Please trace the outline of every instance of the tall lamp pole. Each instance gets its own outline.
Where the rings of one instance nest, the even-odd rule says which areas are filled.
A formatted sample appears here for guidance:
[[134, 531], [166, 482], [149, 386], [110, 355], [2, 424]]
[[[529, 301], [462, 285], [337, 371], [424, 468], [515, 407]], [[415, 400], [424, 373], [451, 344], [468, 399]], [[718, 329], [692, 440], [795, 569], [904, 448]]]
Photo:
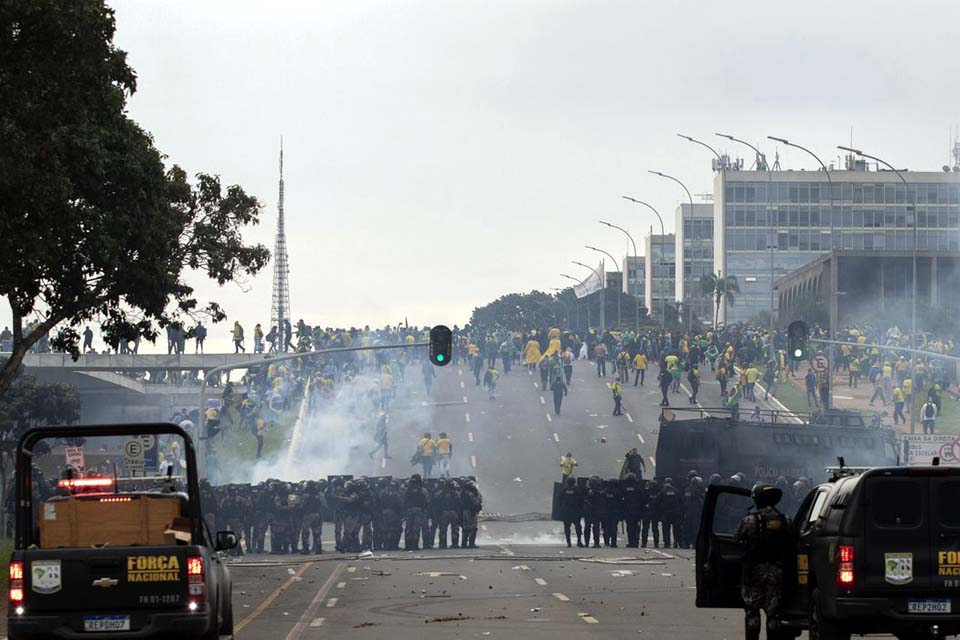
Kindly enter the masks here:
[[[916, 314], [917, 292], [917, 213], [916, 188], [912, 189], [913, 225], [912, 277], [911, 333], [911, 347], [916, 333]], [[911, 191], [909, 184], [900, 171], [895, 168], [887, 162], [877, 157], [865, 153], [860, 150], [842, 146], [838, 146], [837, 148], [875, 161], [885, 166], [890, 170], [894, 172], [903, 183], [908, 193]]]
[[[772, 180], [772, 175], [767, 164], [765, 156], [757, 147], [746, 141], [725, 133], [716, 133], [717, 136], [745, 145], [754, 151], [756, 155], [756, 162], [757, 170], [767, 171], [768, 177], [768, 187]], [[773, 264], [774, 254], [771, 249], [771, 269], [769, 327], [770, 337], [770, 349], [771, 359], [773, 359], [774, 353], [774, 332], [775, 328], [774, 313], [774, 297]], [[772, 241], [767, 244], [772, 247], [773, 243]], [[769, 188], [768, 190], [768, 202], [769, 200]], [[768, 205], [768, 213], [770, 209]]]
[[[621, 329], [621, 292], [617, 291], [617, 328]], [[613, 263], [616, 264], [616, 259], [609, 253], [601, 249], [591, 246], [584, 246], [588, 249], [605, 255], [610, 258]], [[623, 277], [623, 273], [622, 269], [618, 269], [621, 275], [621, 284]]]
[[[674, 181], [682, 187], [688, 196], [690, 207], [690, 228], [691, 236], [693, 233], [693, 213], [694, 205], [691, 193], [684, 183], [675, 177], [658, 171], [649, 170], [649, 173]], [[688, 303], [688, 328], [692, 334], [693, 328], [692, 307], [692, 303]], [[694, 273], [693, 266], [694, 262], [693, 251], [694, 245], [692, 237], [690, 240], [691, 256], [690, 260], [691, 268], [691, 282], [693, 281]], [[681, 245], [685, 254], [686, 234], [681, 228], [682, 238]], [[687, 292], [686, 286], [684, 284], [684, 297], [691, 301], [693, 297], [692, 292]], [[680, 272], [679, 276], [682, 283], [684, 276], [684, 266], [681, 262]]]
[[595, 269], [586, 264], [576, 261], [571, 261], [572, 263], [589, 269], [597, 276], [601, 286], [600, 293], [600, 320], [601, 330], [606, 330], [605, 319], [605, 282], [603, 276]]
[[[601, 220], [600, 223], [606, 226], [620, 230], [627, 235], [632, 245], [634, 253], [635, 272], [639, 275], [639, 263], [637, 249], [635, 242], [631, 234], [625, 229], [616, 225]], [[639, 305], [639, 292], [640, 286], [638, 280], [637, 285], [637, 294], [634, 295], [635, 299], [635, 312], [636, 328], [638, 332], [640, 328]], [[627, 283], [627, 290], [629, 294], [629, 277]], [[629, 267], [627, 272], [629, 274]]]
[[[832, 178], [827, 167], [820, 157], [807, 148], [783, 138], [772, 136], [766, 136], [771, 140], [778, 142], [786, 146], [796, 148], [806, 153], [815, 159], [820, 165], [827, 179], [830, 197], [830, 244], [828, 250], [832, 254], [834, 242], [834, 198]], [[831, 298], [829, 302], [829, 329], [832, 340], [835, 335], [837, 320], [834, 313], [835, 307], [838, 303], [836, 293], [831, 285]], [[827, 372], [828, 398], [828, 404], [832, 404], [832, 367], [829, 367]], [[836, 271], [838, 267], [838, 258], [831, 257], [832, 271]], [[836, 357], [836, 346], [830, 346], [832, 359]]]
[[684, 134], [678, 133], [675, 135], [695, 144], [705, 147], [711, 151], [717, 158], [719, 164], [718, 165], [721, 170], [724, 168], [724, 162], [722, 156], [711, 146], [699, 140], [693, 138]]
[[[663, 220], [656, 208], [644, 201], [639, 200], [629, 196], [624, 195], [622, 198], [637, 204], [645, 206], [651, 210], [656, 216], [660, 224], [661, 230], [661, 246], [665, 235], [665, 230]], [[660, 308], [660, 319], [661, 329], [665, 328], [665, 298], [661, 295]], [[652, 305], [654, 294], [652, 286], [650, 296], [651, 299], [647, 301], [648, 305]], [[659, 261], [662, 267], [664, 263], [662, 246]], [[651, 258], [651, 271], [653, 268], [654, 263]], [[653, 275], [651, 272], [651, 279], [653, 282]]]
[[[589, 298], [586, 305], [587, 309], [587, 330], [589, 330], [591, 323], [591, 312]], [[573, 281], [578, 285], [582, 284], [581, 280], [569, 275], [561, 273], [561, 277], [563, 277]], [[578, 307], [578, 316], [579, 314], [579, 305]]]

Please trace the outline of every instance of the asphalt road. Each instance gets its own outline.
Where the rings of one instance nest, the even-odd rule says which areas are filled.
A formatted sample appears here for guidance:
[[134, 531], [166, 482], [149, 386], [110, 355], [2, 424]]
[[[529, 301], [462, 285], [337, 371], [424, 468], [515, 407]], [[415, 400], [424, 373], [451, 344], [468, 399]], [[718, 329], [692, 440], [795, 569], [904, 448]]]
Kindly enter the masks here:
[[[482, 522], [476, 551], [385, 552], [366, 557], [327, 555], [314, 557], [246, 556], [233, 566], [237, 638], [369, 638], [495, 637], [552, 638], [557, 637], [736, 638], [742, 634], [742, 611], [696, 609], [692, 551], [669, 549], [566, 549], [558, 523], [540, 520], [527, 522]], [[551, 393], [540, 388], [539, 375], [520, 368], [500, 378], [495, 399], [476, 383], [467, 367], [451, 365], [439, 370], [431, 395], [426, 394], [418, 366], [411, 367], [389, 413], [390, 459], [369, 457], [365, 448], [358, 445], [344, 463], [344, 473], [406, 477], [418, 470], [408, 462], [421, 433], [446, 431], [454, 443], [453, 475], [476, 475], [484, 498], [484, 512], [511, 515], [549, 512], [553, 482], [560, 478], [559, 457], [570, 450], [579, 462], [578, 475], [617, 476], [627, 449], [638, 446], [648, 464], [648, 476], [654, 475], [660, 398], [653, 367], [645, 387], [624, 386], [624, 416], [612, 417], [611, 376], [599, 379], [591, 362], [578, 362], [559, 416], [554, 413]], [[700, 400], [707, 407], [720, 405], [719, 389], [706, 370]], [[670, 397], [673, 405], [690, 407], [683, 392]], [[742, 411], [750, 411], [753, 403], [743, 402]], [[323, 538], [333, 535], [328, 524]]]

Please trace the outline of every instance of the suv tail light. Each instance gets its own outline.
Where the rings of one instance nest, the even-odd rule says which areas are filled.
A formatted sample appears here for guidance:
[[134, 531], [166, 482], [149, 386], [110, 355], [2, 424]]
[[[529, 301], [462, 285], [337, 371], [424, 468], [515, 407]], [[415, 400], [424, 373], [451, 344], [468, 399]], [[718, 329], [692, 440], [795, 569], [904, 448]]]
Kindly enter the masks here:
[[203, 558], [200, 556], [192, 556], [187, 558], [188, 596], [188, 606], [191, 611], [196, 610], [200, 604], [205, 601], [205, 587]]
[[837, 567], [837, 580], [838, 586], [842, 589], [848, 589], [852, 588], [855, 580], [854, 563], [854, 545], [838, 545], [836, 554]]
[[23, 577], [23, 562], [19, 561], [9, 563], [9, 600], [13, 603], [18, 605], [22, 604], [24, 600]]

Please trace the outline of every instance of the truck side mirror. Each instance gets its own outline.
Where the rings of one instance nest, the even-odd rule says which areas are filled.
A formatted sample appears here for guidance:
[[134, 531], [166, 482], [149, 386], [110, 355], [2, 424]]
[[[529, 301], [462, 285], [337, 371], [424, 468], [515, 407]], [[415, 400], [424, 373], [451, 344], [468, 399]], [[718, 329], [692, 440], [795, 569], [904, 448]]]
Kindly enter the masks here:
[[238, 547], [239, 541], [237, 534], [232, 531], [225, 530], [223, 531], [218, 531], [216, 535], [216, 551], [225, 551]]

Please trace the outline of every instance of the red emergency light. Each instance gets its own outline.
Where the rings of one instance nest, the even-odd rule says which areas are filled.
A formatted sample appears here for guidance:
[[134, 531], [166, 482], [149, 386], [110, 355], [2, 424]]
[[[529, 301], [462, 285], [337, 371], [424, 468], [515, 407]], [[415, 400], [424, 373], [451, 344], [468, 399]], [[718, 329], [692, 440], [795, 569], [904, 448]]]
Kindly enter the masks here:
[[58, 487], [71, 489], [94, 488], [105, 488], [112, 487], [114, 483], [114, 479], [107, 477], [100, 478], [85, 478], [63, 479], [58, 482]]

